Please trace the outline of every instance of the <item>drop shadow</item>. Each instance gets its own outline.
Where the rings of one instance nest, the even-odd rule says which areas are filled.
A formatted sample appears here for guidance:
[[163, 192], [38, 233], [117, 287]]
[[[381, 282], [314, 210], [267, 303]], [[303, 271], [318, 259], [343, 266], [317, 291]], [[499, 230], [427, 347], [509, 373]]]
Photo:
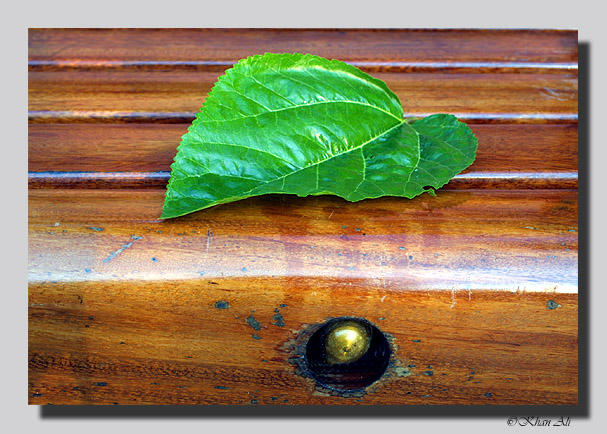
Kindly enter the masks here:
[[287, 406], [283, 405], [267, 406], [250, 405], [246, 406], [158, 406], [41, 406], [41, 418], [46, 419], [185, 419], [287, 419], [296, 418], [343, 419], [412, 418], [473, 418], [477, 419], [504, 418], [521, 415], [540, 415], [544, 417], [560, 417], [564, 415], [571, 417], [585, 417], [586, 413], [576, 405], [524, 406], [499, 406], [433, 405], [351, 406]]
[[578, 243], [579, 247], [578, 256], [578, 405], [583, 411], [584, 416], [589, 417], [590, 380], [589, 376], [590, 368], [589, 364], [590, 356], [590, 307], [591, 289], [589, 285], [590, 267], [590, 250], [589, 223], [591, 190], [590, 181], [590, 127], [591, 123], [590, 106], [590, 75], [591, 63], [589, 42], [579, 42], [578, 47]]

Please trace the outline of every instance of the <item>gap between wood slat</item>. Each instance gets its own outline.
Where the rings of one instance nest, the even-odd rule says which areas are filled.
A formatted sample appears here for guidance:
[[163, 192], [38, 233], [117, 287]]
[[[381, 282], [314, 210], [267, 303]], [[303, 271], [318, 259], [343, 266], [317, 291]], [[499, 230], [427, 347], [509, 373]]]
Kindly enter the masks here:
[[[103, 188], [115, 188], [119, 189], [134, 188], [165, 188], [170, 177], [170, 171], [158, 171], [156, 172], [28, 172], [28, 178], [29, 188], [37, 189], [44, 188], [84, 188], [88, 189]], [[578, 172], [469, 172], [457, 175], [442, 189], [578, 189]]]
[[[195, 112], [132, 112], [110, 111], [67, 111], [33, 110], [28, 112], [28, 123], [100, 123], [104, 122], [117, 123], [190, 123], [195, 119]], [[569, 124], [578, 122], [578, 113], [539, 113], [535, 114], [525, 113], [462, 113], [452, 112], [455, 116], [463, 122], [475, 124]], [[424, 117], [433, 113], [412, 113], [404, 113], [404, 117]]]
[[[527, 73], [531, 72], [542, 73], [553, 73], [577, 71], [579, 64], [570, 62], [558, 63], [524, 62], [437, 62], [393, 61], [351, 61], [344, 62], [368, 72], [394, 72], [398, 73], [413, 72], [454, 72], [477, 73]], [[233, 66], [237, 62], [204, 60], [199, 61], [165, 60], [155, 60], [151, 61], [141, 60], [69, 60], [28, 60], [28, 71], [107, 70], [184, 70], [207, 71], [223, 71]]]

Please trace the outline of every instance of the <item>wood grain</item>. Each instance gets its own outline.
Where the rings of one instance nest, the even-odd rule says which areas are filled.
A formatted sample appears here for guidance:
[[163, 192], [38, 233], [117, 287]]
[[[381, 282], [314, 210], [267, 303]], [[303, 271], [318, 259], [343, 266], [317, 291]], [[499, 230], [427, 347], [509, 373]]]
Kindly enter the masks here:
[[[29, 404], [578, 404], [578, 355], [577, 32], [555, 30], [198, 29], [29, 29], [28, 366]], [[260, 196], [165, 221], [159, 219], [169, 168], [179, 141], [219, 75], [240, 58], [265, 52], [308, 52], [346, 61], [387, 82], [401, 100], [406, 116], [448, 111], [469, 124], [479, 139], [478, 159], [435, 197], [424, 195], [411, 200], [388, 198], [349, 203], [335, 197]], [[312, 328], [339, 315], [366, 318], [388, 336], [393, 353], [386, 375], [360, 393], [340, 394], [323, 387], [301, 372], [301, 351]]]
[[[31, 283], [29, 293], [29, 391], [31, 404], [446, 404], [577, 404], [577, 297], [571, 294], [491, 292], [407, 292], [388, 287], [382, 289], [370, 288], [363, 282], [342, 285], [315, 277], [301, 280], [261, 279], [254, 283], [248, 279], [230, 278], [211, 284], [203, 280], [180, 281], [64, 282]], [[366, 318], [393, 337], [393, 359], [388, 374], [359, 397], [336, 396], [295, 371], [293, 347], [306, 327], [340, 315], [355, 315]], [[260, 324], [260, 330], [252, 329], [245, 320], [253, 315]], [[230, 309], [216, 309], [215, 302], [229, 302]], [[282, 315], [284, 326], [275, 325], [276, 310]], [[546, 308], [550, 299], [562, 306], [556, 309]]]
[[[38, 72], [29, 72], [29, 119], [31, 123], [66, 122], [156, 122], [188, 123], [193, 120], [218, 77], [216, 72], [168, 71], [82, 71]], [[375, 73], [375, 77], [385, 81], [400, 99], [406, 116], [424, 116], [435, 113], [451, 113], [466, 121], [477, 123], [501, 122], [506, 123], [577, 123], [577, 74], [450, 74], [437, 72], [401, 74], [393, 73]]]
[[[181, 137], [187, 130], [187, 124], [168, 125], [164, 124], [32, 124], [29, 128], [29, 165], [30, 177], [30, 188], [162, 188], [167, 184], [171, 164]], [[448, 184], [447, 188], [502, 188], [509, 183], [510, 188], [577, 188], [577, 125], [470, 125], [479, 141], [477, 157], [473, 165]], [[61, 175], [55, 172], [70, 172]]]
[[64, 282], [115, 280], [118, 285], [133, 281], [217, 279], [223, 277], [263, 278], [278, 277], [332, 278], [339, 285], [346, 285], [353, 280], [364, 281], [371, 287], [387, 285], [404, 290], [497, 289], [536, 291], [577, 292], [577, 191], [471, 191], [441, 192], [436, 198], [421, 196], [412, 200], [388, 198], [352, 203], [333, 197], [300, 198], [284, 195], [268, 195], [219, 206], [178, 219], [159, 220], [164, 194], [164, 190], [30, 190], [29, 213], [29, 281], [36, 282], [55, 280]]
[[370, 71], [437, 71], [514, 72], [532, 69], [544, 72], [559, 72], [577, 69], [577, 32], [562, 30], [495, 30], [435, 29], [195, 29], [29, 29], [29, 70], [104, 69], [191, 69], [220, 71], [247, 56], [269, 52], [307, 52], [329, 58], [336, 58]]

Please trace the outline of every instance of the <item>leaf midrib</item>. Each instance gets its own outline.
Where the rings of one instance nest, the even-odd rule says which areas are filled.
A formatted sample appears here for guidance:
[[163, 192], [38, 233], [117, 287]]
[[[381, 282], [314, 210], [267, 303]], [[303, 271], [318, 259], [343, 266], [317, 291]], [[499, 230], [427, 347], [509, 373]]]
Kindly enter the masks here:
[[[390, 112], [379, 107], [370, 104], [357, 101], [347, 100], [329, 100], [327, 101], [317, 101], [310, 103], [298, 104], [273, 110], [269, 110], [256, 114], [241, 116], [229, 119], [211, 120], [205, 120], [197, 117], [195, 123], [200, 124], [222, 122], [228, 122], [242, 119], [255, 118], [268, 114], [304, 107], [310, 107], [323, 104], [356, 104], [371, 108], [384, 113], [392, 117], [402, 123], [402, 118], [397, 116]], [[199, 112], [199, 116], [204, 114], [203, 111]], [[256, 101], [254, 101], [262, 107], [264, 106]]]
[[[202, 207], [192, 211], [188, 211], [188, 213], [198, 211], [223, 203], [228, 203], [237, 200], [246, 198], [255, 195], [254, 191], [260, 188], [264, 185], [277, 181], [298, 172], [311, 167], [317, 166], [334, 158], [362, 148], [368, 144], [379, 138], [405, 123], [404, 120], [389, 128], [382, 133], [359, 145], [346, 151], [332, 156], [328, 158], [298, 169], [282, 176], [263, 183], [250, 190], [243, 192], [238, 195], [224, 198], [219, 201], [212, 202]], [[271, 194], [271, 192], [265, 192], [262, 194]], [[415, 167], [419, 164], [419, 160], [418, 160]], [[275, 193], [280, 193], [280, 191], [276, 191]]]
[[[402, 126], [404, 122], [403, 120], [397, 124], [387, 129], [380, 134], [355, 147], [351, 148], [346, 151], [332, 155], [325, 159], [303, 167], [293, 171], [289, 173], [266, 182], [263, 184], [266, 185], [272, 183], [285, 178], [301, 171], [315, 166], [319, 167], [319, 165], [331, 160], [332, 159], [344, 155], [362, 148], [368, 144], [374, 141], [387, 134], [391, 131], [398, 127]], [[263, 185], [254, 188], [241, 194], [247, 195], [262, 187]], [[416, 164], [416, 167], [419, 162]]]

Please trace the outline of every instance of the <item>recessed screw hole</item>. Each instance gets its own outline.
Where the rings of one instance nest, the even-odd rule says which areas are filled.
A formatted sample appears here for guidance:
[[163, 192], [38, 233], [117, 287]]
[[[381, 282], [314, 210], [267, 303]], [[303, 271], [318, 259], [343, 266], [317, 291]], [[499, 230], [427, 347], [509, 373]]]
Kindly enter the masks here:
[[389, 343], [383, 333], [374, 325], [362, 318], [344, 317], [330, 320], [318, 329], [309, 339], [306, 345], [305, 359], [308, 370], [312, 377], [320, 384], [328, 388], [340, 391], [356, 391], [365, 388], [380, 378], [387, 369], [390, 359], [391, 351]]

